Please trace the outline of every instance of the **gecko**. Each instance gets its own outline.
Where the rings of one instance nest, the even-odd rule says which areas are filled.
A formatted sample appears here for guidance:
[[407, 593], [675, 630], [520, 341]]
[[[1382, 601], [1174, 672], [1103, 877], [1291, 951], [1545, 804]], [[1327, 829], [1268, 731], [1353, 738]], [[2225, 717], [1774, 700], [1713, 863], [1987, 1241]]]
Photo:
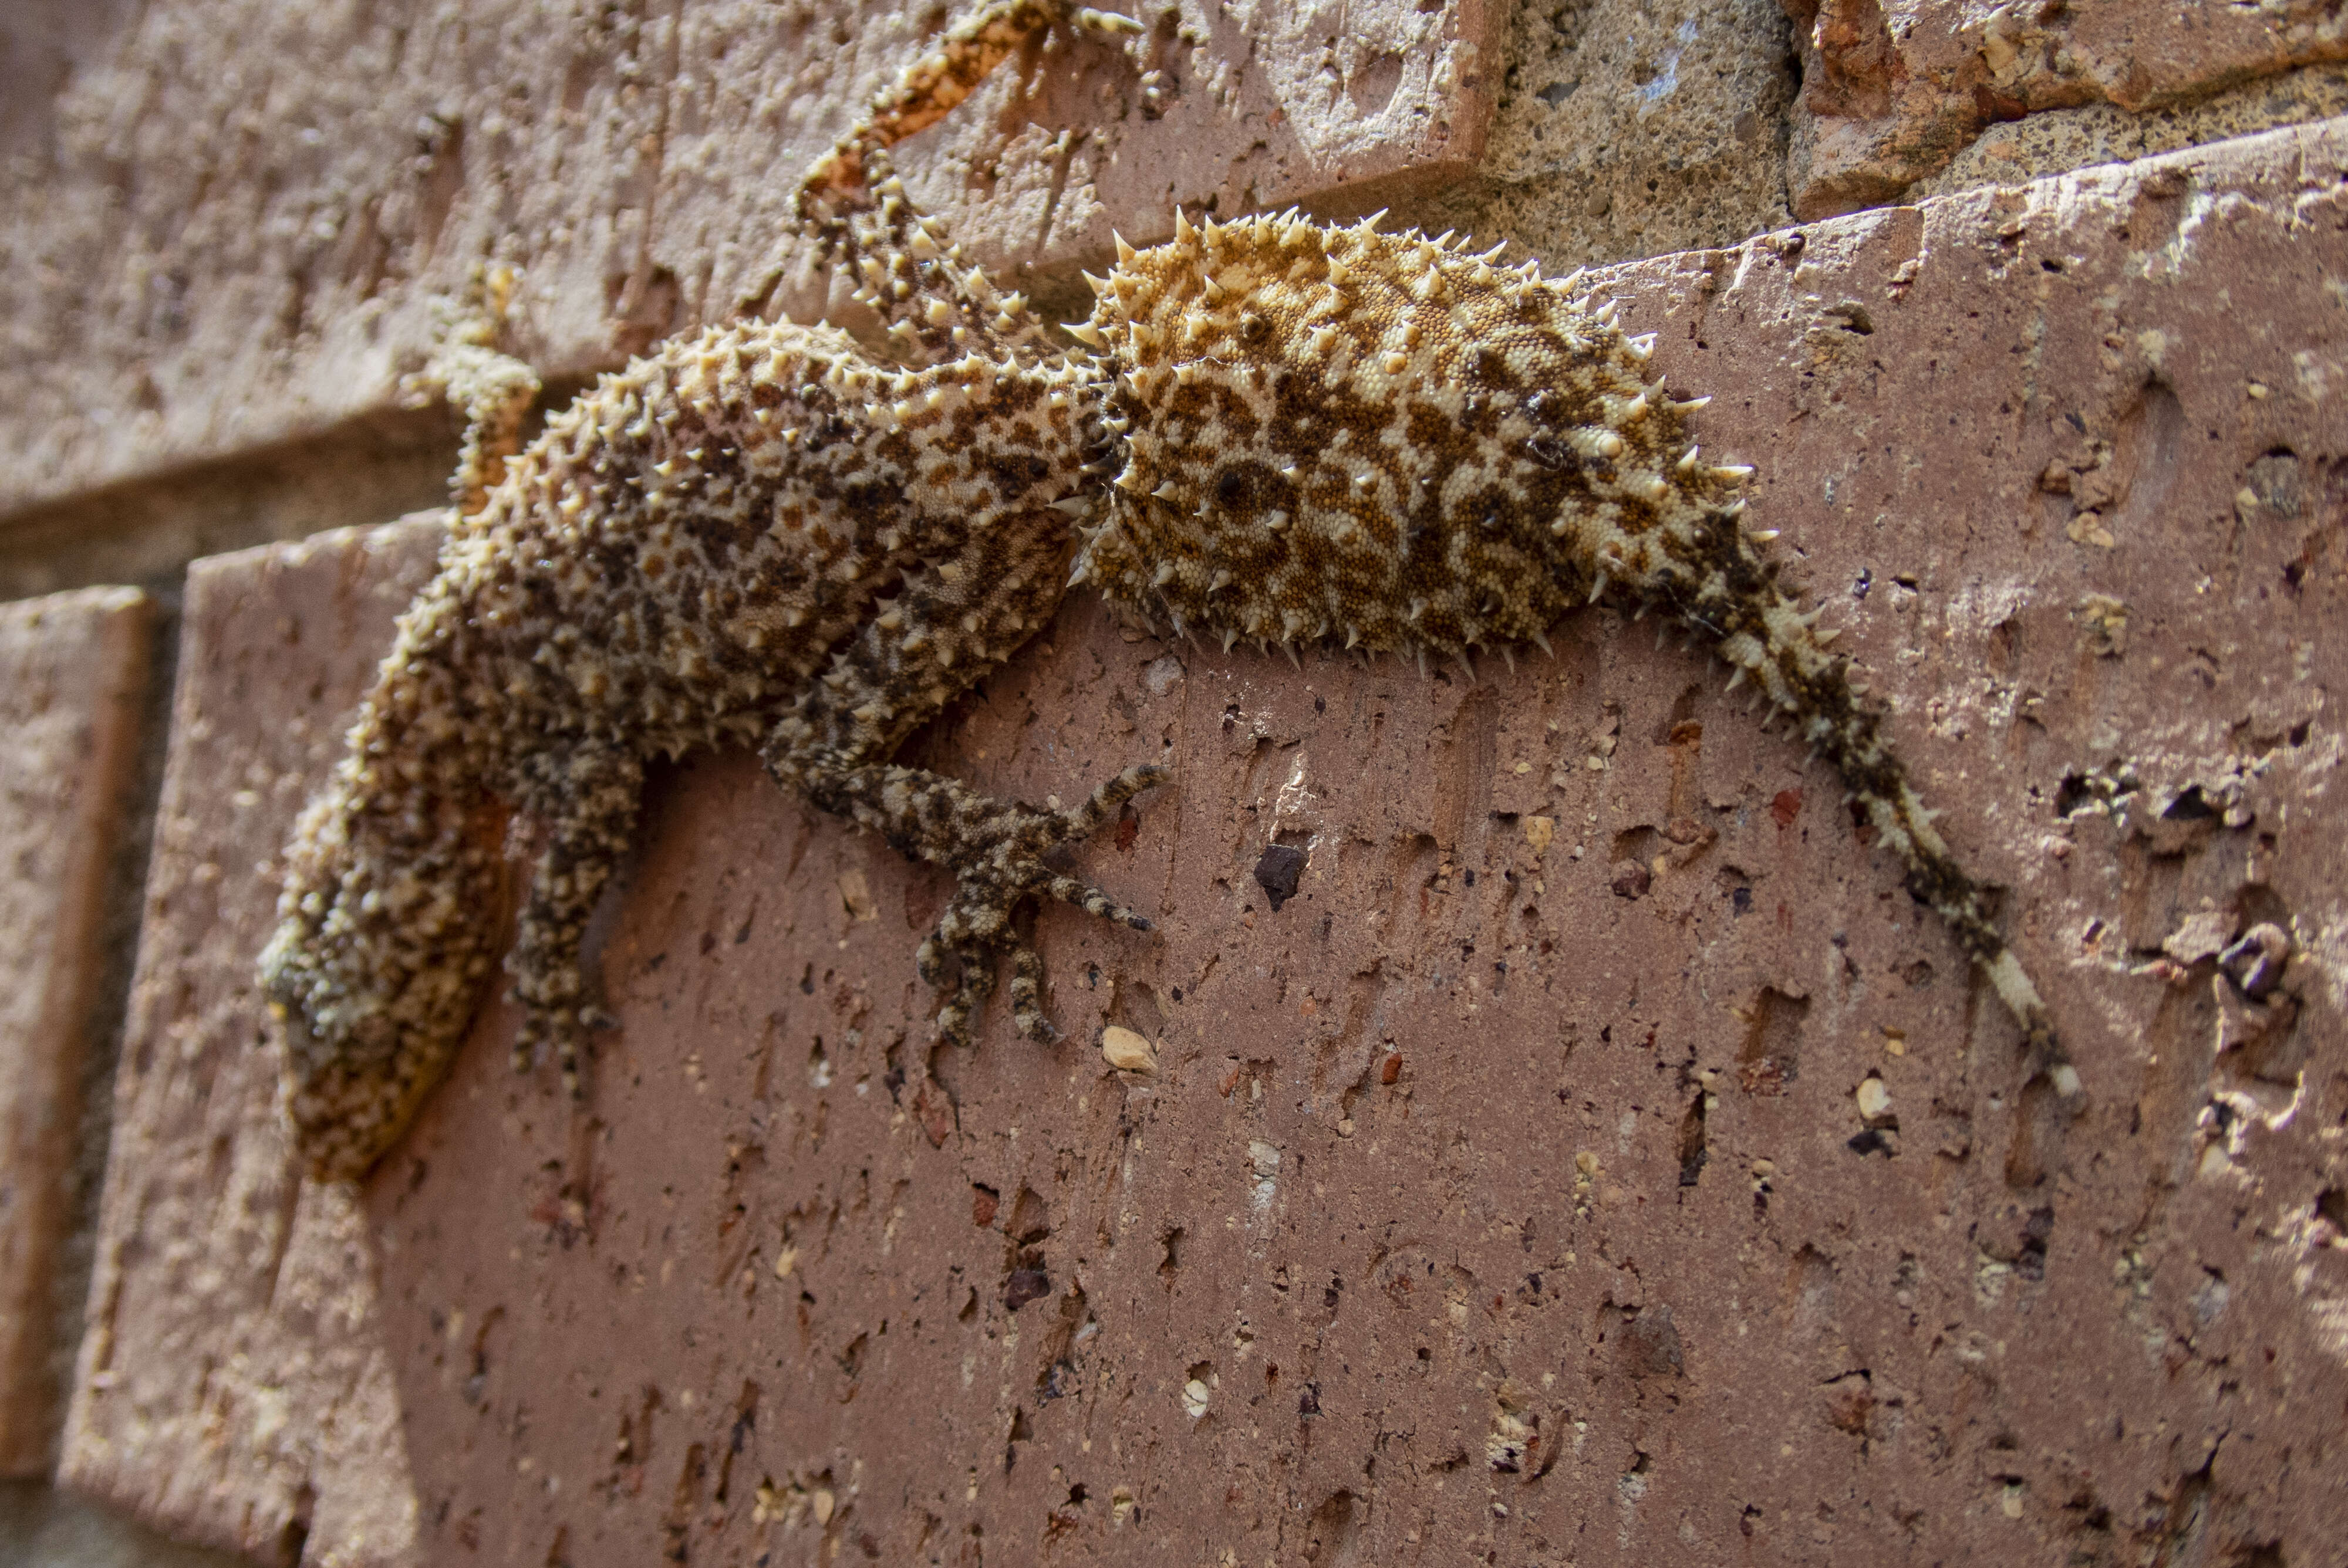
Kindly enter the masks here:
[[1319, 224], [1295, 211], [1197, 220], [1177, 208], [1169, 242], [1139, 250], [1120, 239], [1089, 317], [1055, 333], [913, 207], [890, 160], [892, 146], [940, 119], [1021, 46], [1054, 26], [1115, 42], [1139, 25], [1062, 0], [989, 0], [950, 27], [803, 176], [793, 215], [818, 263], [846, 269], [880, 325], [860, 340], [832, 325], [740, 320], [675, 338], [599, 382], [520, 442], [538, 377], [495, 348], [489, 316], [449, 335], [431, 371], [468, 421], [438, 573], [405, 612], [328, 785], [302, 813], [285, 853], [278, 922], [258, 969], [284, 1046], [282, 1100], [307, 1168], [326, 1180], [361, 1177], [398, 1138], [449, 1062], [496, 958], [509, 811], [533, 825], [531, 863], [506, 964], [523, 1018], [512, 1051], [520, 1069], [551, 1049], [574, 1097], [597, 1009], [580, 957], [587, 919], [631, 839], [648, 759], [750, 746], [779, 784], [953, 876], [955, 888], [915, 957], [944, 1042], [966, 1044], [1005, 958], [1015, 1030], [1050, 1042], [1042, 961], [1016, 917], [1045, 897], [1140, 932], [1149, 920], [1054, 862], [1171, 772], [1139, 761], [1070, 807], [1041, 811], [891, 759], [909, 736], [1030, 640], [1078, 586], [1180, 637], [1449, 660], [1534, 645], [1581, 606], [1653, 610], [1700, 637], [1825, 759], [2044, 1058], [2059, 1051], [2039, 994], [1924, 805], [1817, 615], [1782, 588], [1740, 491], [1749, 469], [1705, 461], [1690, 428], [1705, 400], [1667, 395], [1642, 339], [1578, 285], [1456, 237]]

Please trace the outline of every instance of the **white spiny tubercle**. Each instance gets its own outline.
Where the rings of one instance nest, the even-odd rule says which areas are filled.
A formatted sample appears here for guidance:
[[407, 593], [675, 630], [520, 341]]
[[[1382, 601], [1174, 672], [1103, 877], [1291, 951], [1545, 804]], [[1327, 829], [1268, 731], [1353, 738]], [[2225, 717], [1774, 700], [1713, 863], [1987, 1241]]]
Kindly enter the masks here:
[[1074, 14], [1073, 21], [1081, 28], [1108, 36], [1137, 36], [1148, 31], [1138, 20], [1119, 14], [1105, 12], [1092, 7], [1081, 7]]

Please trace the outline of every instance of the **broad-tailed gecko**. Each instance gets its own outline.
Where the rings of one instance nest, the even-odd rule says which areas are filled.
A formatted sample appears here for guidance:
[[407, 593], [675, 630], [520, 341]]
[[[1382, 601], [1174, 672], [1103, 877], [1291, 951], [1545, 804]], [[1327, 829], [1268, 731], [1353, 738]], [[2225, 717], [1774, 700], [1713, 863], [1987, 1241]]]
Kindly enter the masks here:
[[1178, 210], [1169, 243], [1119, 250], [1090, 317], [1057, 337], [911, 207], [887, 149], [944, 115], [1025, 40], [1056, 23], [1113, 36], [1137, 25], [1056, 0], [995, 0], [957, 25], [804, 177], [796, 210], [820, 258], [851, 270], [886, 331], [873, 348], [830, 326], [740, 321], [672, 340], [582, 394], [524, 448], [516, 436], [538, 379], [476, 329], [458, 335], [437, 367], [469, 426], [439, 573], [406, 613], [328, 789], [304, 812], [286, 856], [280, 925], [260, 967], [286, 1040], [285, 1101], [309, 1167], [327, 1178], [361, 1175], [396, 1140], [448, 1063], [494, 957], [504, 806], [522, 811], [544, 834], [507, 964], [525, 1015], [516, 1063], [551, 1044], [574, 1092], [592, 1009], [579, 958], [586, 920], [631, 837], [647, 758], [723, 745], [756, 746], [777, 780], [953, 875], [957, 888], [917, 959], [923, 979], [949, 989], [940, 1034], [964, 1041], [1006, 952], [1017, 1029], [1049, 1040], [1039, 958], [1012, 922], [1022, 902], [1050, 896], [1139, 930], [1148, 921], [1049, 861], [1169, 773], [1138, 762], [1068, 810], [1038, 811], [890, 761], [902, 741], [1045, 626], [1065, 591], [1082, 583], [1176, 633], [1440, 658], [1545, 640], [1570, 610], [1600, 602], [1651, 608], [1704, 636], [1842, 775], [1919, 897], [1940, 912], [2043, 1055], [2055, 1049], [2043, 1005], [1814, 620], [1776, 585], [1737, 492], [1745, 471], [1704, 462], [1687, 428], [1703, 400], [1673, 401], [1649, 370], [1650, 351], [1576, 288], [1454, 240], [1323, 226], [1292, 213], [1195, 223]]

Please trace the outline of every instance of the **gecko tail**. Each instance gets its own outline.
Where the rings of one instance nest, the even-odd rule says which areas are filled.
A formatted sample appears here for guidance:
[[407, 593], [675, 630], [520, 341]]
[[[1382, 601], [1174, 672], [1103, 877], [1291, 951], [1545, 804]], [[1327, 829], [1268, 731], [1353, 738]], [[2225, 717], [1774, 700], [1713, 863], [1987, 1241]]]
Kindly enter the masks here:
[[1745, 541], [1729, 535], [1715, 553], [1734, 567], [1737, 589], [1683, 610], [1681, 618], [1715, 630], [1730, 662], [1757, 684], [1776, 712], [1791, 715], [1797, 732], [1839, 772], [1881, 842], [1905, 863], [1908, 889], [1941, 917], [2020, 1025], [2033, 1062], [2065, 1075], [2065, 1095], [2076, 1088], [2076, 1074], [2066, 1064], [2042, 996], [1995, 923], [1981, 887], [1963, 869], [1910, 783], [1889, 740], [1883, 712], [1864, 700], [1847, 661], [1830, 652], [1815, 625], [1817, 614], [1768, 586], [1765, 568]]
[[[2028, 1054], [2051, 1065], [2064, 1058], [2038, 989], [1991, 916], [1982, 887], [1959, 866], [1950, 846], [1933, 826], [1934, 813], [1924, 808], [1879, 735], [1879, 720], [1872, 713], [1846, 703], [1843, 713], [1865, 715], [1855, 723], [1847, 722], [1823, 748], [1849, 779], [1887, 845], [1904, 860], [1909, 889], [1942, 918], [2024, 1030]], [[1836, 743], [1840, 735], [1849, 735], [1856, 743], [1848, 748]]]
[[2070, 1069], [2040, 993], [2014, 951], [2001, 940], [1989, 949], [1975, 948], [1973, 957], [1984, 978], [2020, 1026], [2024, 1037], [2024, 1052], [2036, 1066], [2069, 1074], [2062, 1089], [2066, 1095], [2076, 1091], [2076, 1074]]
[[2010, 948], [2002, 948], [1994, 957], [1981, 964], [1990, 982], [2020, 1023], [2024, 1032], [2024, 1052], [2034, 1071], [2048, 1071], [2058, 1094], [2067, 1101], [2082, 1092], [2083, 1084], [2055, 1033], [2053, 1023], [2032, 980]]
[[2002, 948], [1995, 957], [1983, 964], [1984, 972], [2003, 1000], [2025, 1028], [2034, 1028], [2043, 1022], [2044, 1016], [2044, 1005], [2034, 984], [2011, 948]]
[[2062, 1059], [2046, 1008], [2037, 988], [2001, 931], [1981, 886], [1960, 866], [1952, 849], [1932, 825], [1936, 814], [1924, 807], [1879, 734], [1879, 719], [1850, 703], [1843, 708], [1844, 714], [1865, 713], [1864, 719], [1841, 726], [1857, 743], [1849, 753], [1832, 740], [1824, 747], [1854, 786], [1886, 844], [1905, 861], [1910, 891], [1939, 914], [2024, 1031], [2030, 1054], [2051, 1061]]

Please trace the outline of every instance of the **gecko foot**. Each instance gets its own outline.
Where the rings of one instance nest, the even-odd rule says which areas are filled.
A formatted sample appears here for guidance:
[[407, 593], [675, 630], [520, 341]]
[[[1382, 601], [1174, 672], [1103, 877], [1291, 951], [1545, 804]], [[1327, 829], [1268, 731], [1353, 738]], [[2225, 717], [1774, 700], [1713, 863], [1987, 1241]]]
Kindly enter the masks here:
[[1006, 951], [1012, 962], [1010, 990], [1015, 1026], [1022, 1035], [1044, 1044], [1059, 1038], [1043, 1006], [1044, 964], [1030, 941], [1014, 926], [1014, 913], [1026, 900], [1050, 897], [1134, 930], [1148, 931], [1152, 923], [1089, 883], [1053, 868], [1043, 857], [1059, 845], [1087, 837], [1109, 822], [1127, 800], [1170, 777], [1170, 770], [1158, 764], [1135, 764], [1097, 787], [1085, 802], [1070, 808], [1043, 812], [1014, 804], [987, 802], [983, 816], [967, 810], [983, 798], [964, 796], [955, 853], [946, 860], [958, 872], [958, 889], [917, 956], [923, 981], [944, 989], [950, 959], [960, 968], [951, 995], [937, 1017], [940, 1038], [952, 1045], [968, 1045], [973, 1022], [995, 984], [994, 959]]
[[565, 1091], [574, 1100], [583, 1098], [582, 1066], [588, 1055], [591, 1031], [617, 1028], [617, 1019], [592, 1005], [544, 1008], [526, 1005], [525, 1017], [512, 1045], [511, 1061], [514, 1071], [526, 1074], [535, 1069], [541, 1047], [548, 1047], [559, 1066]]

